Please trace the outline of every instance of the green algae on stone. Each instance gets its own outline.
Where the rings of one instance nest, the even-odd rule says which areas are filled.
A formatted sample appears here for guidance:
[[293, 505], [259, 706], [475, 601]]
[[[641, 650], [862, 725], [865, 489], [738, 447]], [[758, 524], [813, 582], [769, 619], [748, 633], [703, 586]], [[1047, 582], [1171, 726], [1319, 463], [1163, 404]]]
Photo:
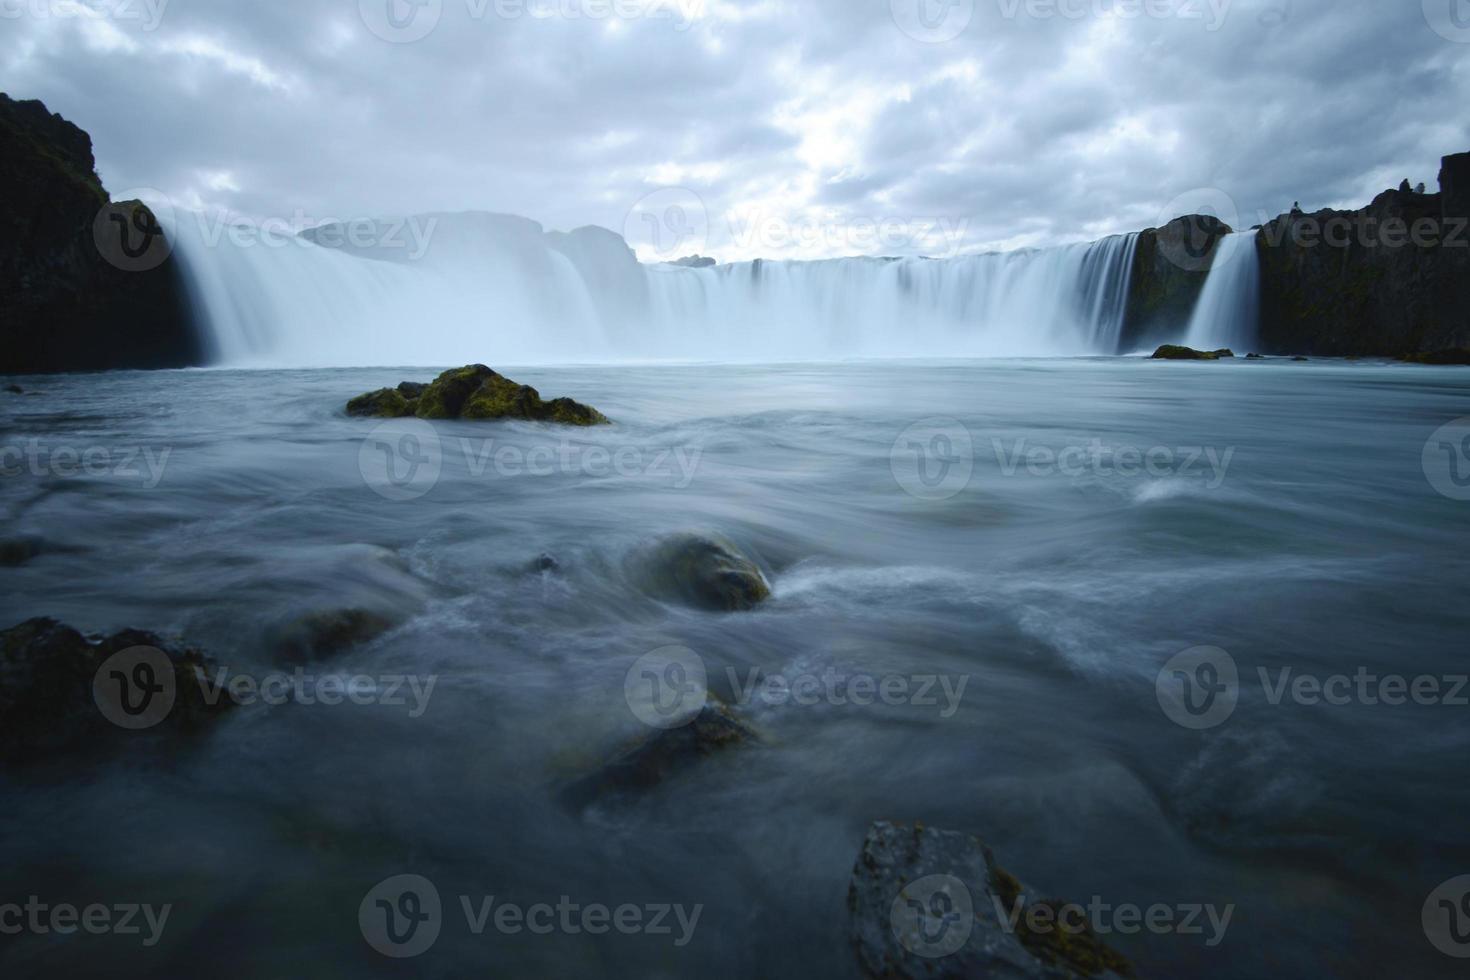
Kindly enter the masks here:
[[385, 388], [359, 396], [348, 403], [347, 414], [358, 417], [397, 418], [413, 416], [427, 420], [461, 419], [481, 421], [503, 419], [518, 419], [576, 426], [610, 424], [608, 419], [595, 409], [567, 398], [544, 401], [535, 388], [514, 382], [484, 365], [476, 364], [446, 371], [428, 384], [404, 382], [394, 388]]

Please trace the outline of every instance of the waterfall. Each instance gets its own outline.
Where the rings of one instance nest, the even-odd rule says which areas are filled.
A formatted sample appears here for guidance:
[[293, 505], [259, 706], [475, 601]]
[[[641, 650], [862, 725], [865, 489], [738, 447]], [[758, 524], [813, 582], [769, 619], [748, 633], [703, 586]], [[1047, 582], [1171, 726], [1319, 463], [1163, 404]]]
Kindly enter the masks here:
[[477, 213], [420, 216], [411, 223], [367, 222], [367, 234], [351, 235], [351, 226], [326, 226], [295, 235], [261, 236], [201, 215], [181, 213], [166, 223], [217, 364], [237, 366], [432, 365], [484, 361], [503, 364], [667, 359], [740, 361], [826, 359], [859, 356], [1005, 356], [1114, 354], [1118, 347], [1137, 235], [1114, 236], [1094, 243], [949, 258], [850, 258], [811, 261], [757, 260], [704, 268], [640, 264], [621, 237], [600, 227], [548, 233], [529, 219]]
[[1220, 241], [1205, 283], [1188, 326], [1184, 343], [1197, 349], [1250, 348], [1257, 338], [1259, 310], [1259, 263], [1256, 250], [1256, 231], [1231, 233]]

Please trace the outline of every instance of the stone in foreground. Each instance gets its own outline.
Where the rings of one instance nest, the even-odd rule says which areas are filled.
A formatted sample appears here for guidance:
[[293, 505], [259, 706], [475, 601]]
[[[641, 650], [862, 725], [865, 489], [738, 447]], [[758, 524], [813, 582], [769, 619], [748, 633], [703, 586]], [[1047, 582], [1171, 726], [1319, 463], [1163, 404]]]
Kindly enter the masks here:
[[405, 381], [395, 388], [385, 388], [356, 397], [347, 403], [347, 414], [354, 417], [488, 420], [517, 419], [578, 426], [608, 424], [609, 420], [595, 409], [567, 398], [544, 401], [536, 389], [511, 381], [484, 365], [477, 364], [446, 371], [428, 385]]
[[1199, 360], [1212, 361], [1224, 358], [1234, 358], [1235, 354], [1230, 349], [1222, 349], [1214, 351], [1200, 351], [1188, 347], [1176, 345], [1163, 345], [1152, 355], [1152, 359], [1178, 360]]
[[[987, 977], [1030, 978], [1037, 980], [1117, 979], [1134, 975], [1128, 961], [1100, 941], [1090, 927], [1077, 928], [1075, 917], [1065, 919], [1071, 931], [1053, 928], [1033, 932], [1030, 921], [1055, 923], [1060, 902], [1043, 900], [996, 864], [990, 850], [977, 838], [966, 834], [879, 821], [870, 827], [851, 877], [848, 898], [850, 936], [862, 975], [870, 980], [956, 980]], [[1028, 917], [1028, 909], [1043, 913]]]
[[[137, 718], [137, 726], [161, 733], [195, 733], [235, 704], [226, 693], [209, 691], [211, 661], [196, 650], [168, 645], [155, 634], [129, 629], [103, 639], [92, 639], [53, 619], [36, 618], [0, 632], [0, 758], [0, 764], [24, 765], [69, 752], [94, 752], [136, 732], [126, 730], [106, 713], [111, 708], [115, 718]], [[162, 718], [144, 714], [155, 695], [143, 694], [138, 686], [120, 692], [116, 704], [108, 699], [116, 682], [132, 683], [140, 680], [157, 689]], [[144, 665], [116, 663], [119, 670], [105, 672], [101, 669], [114, 655], [139, 648], [152, 648], [151, 660]]]
[[638, 556], [635, 577], [656, 597], [711, 611], [733, 612], [750, 610], [770, 597], [771, 589], [759, 567], [732, 543], [719, 536], [683, 533], [660, 540], [650, 551]]
[[1470, 365], [1470, 349], [1464, 348], [1453, 348], [1442, 350], [1407, 354], [1400, 359], [1407, 363], [1442, 366], [1453, 365], [1461, 366]]

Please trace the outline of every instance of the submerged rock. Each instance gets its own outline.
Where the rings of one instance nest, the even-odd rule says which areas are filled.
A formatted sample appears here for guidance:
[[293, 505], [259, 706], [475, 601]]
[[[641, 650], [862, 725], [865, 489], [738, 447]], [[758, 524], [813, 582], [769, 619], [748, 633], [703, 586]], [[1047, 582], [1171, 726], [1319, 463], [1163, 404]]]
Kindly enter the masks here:
[[1470, 349], [1464, 348], [1453, 348], [1442, 350], [1409, 354], [1401, 358], [1402, 362], [1427, 365], [1470, 365]]
[[1103, 944], [1088, 926], [1031, 930], [1028, 909], [1040, 912], [1036, 921], [1052, 920], [1063, 903], [1043, 900], [995, 863], [994, 856], [981, 840], [967, 834], [878, 821], [870, 827], [851, 876], [848, 894], [849, 932], [862, 975], [873, 980], [955, 980], [990, 977], [1072, 980], [1085, 977], [1112, 980], [1133, 975], [1130, 964], [1121, 955]]
[[297, 664], [328, 659], [374, 639], [392, 629], [397, 623], [391, 618], [378, 612], [357, 608], [313, 611], [290, 621], [279, 631], [274, 644], [278, 655], [288, 662]]
[[609, 420], [595, 409], [567, 398], [544, 401], [534, 388], [516, 383], [485, 366], [476, 364], [446, 371], [429, 384], [405, 382], [394, 388], [385, 388], [356, 397], [347, 404], [347, 414], [357, 417], [490, 420], [510, 418], [579, 426], [608, 424]]
[[576, 780], [561, 791], [559, 796], [563, 804], [576, 811], [609, 798], [635, 795], [652, 789], [674, 775], [723, 750], [759, 740], [756, 733], [735, 715], [728, 706], [709, 696], [702, 709], [684, 726], [654, 732], [618, 752], [595, 771]]
[[12, 384], [7, 386], [5, 390], [9, 393], [16, 394], [24, 394], [24, 390], [20, 385]]
[[1261, 360], [1268, 359], [1265, 356], [1257, 353], [1249, 353], [1245, 356], [1247, 360]]
[[1305, 362], [1309, 361], [1309, 358], [1302, 356], [1295, 356], [1291, 358], [1293, 362]]
[[39, 539], [32, 537], [19, 537], [15, 538], [0, 539], [0, 567], [15, 567], [26, 563], [41, 553], [41, 543]]
[[1159, 347], [1152, 357], [1154, 359], [1183, 360], [1206, 360], [1210, 361], [1235, 357], [1234, 352], [1226, 348], [1214, 351], [1200, 351], [1184, 346], [1167, 344]]
[[[53, 619], [37, 617], [0, 633], [0, 761], [17, 766], [71, 751], [95, 751], [133, 733], [128, 728], [171, 733], [193, 733], [234, 706], [230, 698], [209, 688], [211, 661], [197, 650], [168, 645], [155, 634], [129, 629], [106, 638], [92, 639]], [[100, 670], [110, 657], [135, 648], [151, 648], [143, 662], [114, 662], [117, 670]]]
[[662, 540], [649, 551], [638, 556], [634, 578], [655, 596], [714, 611], [744, 611], [752, 608], [771, 596], [771, 590], [758, 566], [724, 538], [689, 533], [676, 535]]

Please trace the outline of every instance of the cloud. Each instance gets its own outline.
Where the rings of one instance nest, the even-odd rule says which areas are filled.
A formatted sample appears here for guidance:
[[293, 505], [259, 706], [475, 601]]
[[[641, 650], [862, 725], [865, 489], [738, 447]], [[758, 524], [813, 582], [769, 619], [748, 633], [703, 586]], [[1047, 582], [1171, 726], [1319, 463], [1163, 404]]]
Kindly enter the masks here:
[[[943, 0], [416, 0], [296, 0], [291, 4], [242, 4], [234, 0], [0, 0], [0, 88], [19, 98], [39, 98], [92, 133], [103, 178], [111, 189], [157, 188], [179, 201], [264, 217], [338, 218], [471, 209], [521, 213], [559, 230], [593, 223], [622, 232], [635, 202], [671, 183], [708, 214], [707, 252], [724, 259], [925, 251], [934, 241], [876, 244], [843, 228], [942, 221], [963, 231], [960, 250], [1075, 241], [1156, 223], [1171, 200], [1202, 187], [1225, 192], [1245, 226], [1290, 207], [1356, 204], [1404, 176], [1433, 185], [1440, 156], [1470, 148], [1470, 47], [1433, 30], [1419, 3], [1330, 0]], [[832, 235], [751, 235], [751, 215], [772, 227], [837, 229]], [[396, 23], [425, 36], [395, 44]]]

